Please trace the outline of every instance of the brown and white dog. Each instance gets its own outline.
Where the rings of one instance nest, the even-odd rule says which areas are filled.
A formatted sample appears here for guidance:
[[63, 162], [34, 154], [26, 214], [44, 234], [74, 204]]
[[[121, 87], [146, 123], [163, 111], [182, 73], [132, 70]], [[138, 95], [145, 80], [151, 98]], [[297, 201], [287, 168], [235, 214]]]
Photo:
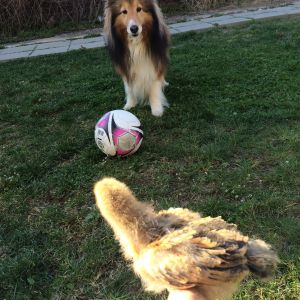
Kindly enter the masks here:
[[126, 104], [123, 109], [129, 110], [139, 104], [150, 104], [153, 116], [162, 116], [165, 107], [168, 103], [162, 90], [166, 84], [165, 77], [167, 68], [168, 60], [169, 34], [160, 9], [156, 0], [107, 0], [105, 8], [105, 20], [104, 29], [109, 52], [114, 66], [117, 72], [123, 79], [126, 95]]

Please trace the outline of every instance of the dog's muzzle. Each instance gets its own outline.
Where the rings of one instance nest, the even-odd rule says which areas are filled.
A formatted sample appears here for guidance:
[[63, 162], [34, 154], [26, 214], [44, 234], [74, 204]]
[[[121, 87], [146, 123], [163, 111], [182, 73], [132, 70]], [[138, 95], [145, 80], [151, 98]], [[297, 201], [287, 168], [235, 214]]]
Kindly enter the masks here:
[[132, 36], [137, 37], [142, 31], [142, 27], [137, 25], [135, 21], [133, 20], [131, 20], [128, 25], [127, 30], [128, 34], [130, 34]]

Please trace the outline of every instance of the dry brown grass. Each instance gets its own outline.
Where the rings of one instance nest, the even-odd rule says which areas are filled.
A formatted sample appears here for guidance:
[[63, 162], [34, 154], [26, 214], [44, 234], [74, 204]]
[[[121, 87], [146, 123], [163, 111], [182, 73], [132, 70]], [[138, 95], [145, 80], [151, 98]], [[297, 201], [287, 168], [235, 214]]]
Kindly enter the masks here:
[[197, 11], [203, 9], [209, 9], [219, 7], [223, 5], [227, 5], [232, 3], [235, 2], [239, 3], [238, 2], [237, 0], [181, 0], [181, 1], [188, 9]]
[[0, 0], [0, 30], [2, 34], [12, 35], [22, 30], [31, 30], [43, 27], [47, 27], [50, 28], [59, 24], [59, 23], [68, 21], [77, 23], [81, 21], [88, 21], [90, 22], [95, 21], [102, 12], [104, 0]]
[[[96, 21], [99, 15], [102, 15], [105, 0], [0, 0], [0, 37], [13, 36], [22, 31], [33, 31], [38, 29], [51, 28], [66, 22], [70, 22], [76, 24], [87, 22], [92, 23]], [[233, 4], [234, 5], [239, 5], [243, 3], [270, 2], [270, 3], [284, 1], [282, 0], [160, 0], [159, 3], [166, 14], [182, 14], [185, 7], [188, 12], [194, 11], [198, 12], [202, 10], [212, 9]]]
[[[98, 16], [102, 14], [104, 4], [105, 0], [0, 0], [0, 35], [13, 35], [23, 30], [33, 30], [41, 28], [50, 28], [58, 25], [64, 22], [70, 22], [77, 23], [85, 21], [90, 22], [96, 21]], [[216, 7], [237, 0], [181, 0], [188, 10], [196, 10]], [[177, 7], [179, 2], [172, 0], [161, 0], [159, 4]]]

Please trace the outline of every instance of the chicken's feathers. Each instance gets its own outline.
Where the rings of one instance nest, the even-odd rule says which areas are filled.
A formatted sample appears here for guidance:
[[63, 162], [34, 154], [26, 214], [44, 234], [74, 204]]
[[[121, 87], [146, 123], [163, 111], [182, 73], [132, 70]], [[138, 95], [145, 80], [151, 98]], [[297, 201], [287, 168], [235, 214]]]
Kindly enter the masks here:
[[[203, 237], [199, 229], [199, 225], [194, 224], [194, 226], [188, 227], [172, 232], [158, 240], [148, 245], [141, 253], [138, 259], [134, 264], [135, 271], [141, 276], [148, 290], [157, 291], [157, 283], [160, 282], [160, 288], [167, 289], [187, 289], [199, 285], [206, 285], [211, 286], [216, 285], [216, 282], [225, 283], [232, 281], [240, 281], [249, 271], [246, 264], [247, 260], [245, 256], [248, 238], [242, 235], [237, 231], [222, 229], [213, 229]], [[204, 218], [210, 223], [215, 219], [218, 225], [223, 219]], [[201, 222], [200, 227], [206, 223]]]

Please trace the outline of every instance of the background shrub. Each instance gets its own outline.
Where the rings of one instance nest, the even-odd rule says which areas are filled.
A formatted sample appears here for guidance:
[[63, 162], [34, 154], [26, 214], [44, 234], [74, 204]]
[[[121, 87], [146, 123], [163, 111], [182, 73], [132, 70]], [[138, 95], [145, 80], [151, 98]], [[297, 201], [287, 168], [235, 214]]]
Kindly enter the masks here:
[[219, 7], [223, 5], [231, 4], [231, 3], [235, 2], [239, 3], [239, 1], [231, 0], [181, 0], [182, 3], [190, 10], [197, 10], [214, 8]]
[[[21, 32], [47, 28], [52, 28], [68, 22], [74, 24], [93, 23], [97, 22], [99, 16], [103, 14], [105, 0], [0, 0], [0, 37], [14, 36]], [[169, 15], [182, 14], [192, 11], [196, 11], [219, 7], [234, 3], [238, 5], [245, 2], [250, 3], [263, 3], [284, 2], [284, 0], [160, 0], [159, 3], [162, 7], [165, 13]], [[76, 29], [74, 26], [70, 29]]]
[[91, 22], [95, 22], [100, 14], [102, 14], [103, 8], [104, 0], [0, 0], [0, 26], [1, 34], [13, 35], [22, 30], [31, 30], [46, 27], [50, 28], [64, 22], [72, 22], [76, 23], [84, 21]]

